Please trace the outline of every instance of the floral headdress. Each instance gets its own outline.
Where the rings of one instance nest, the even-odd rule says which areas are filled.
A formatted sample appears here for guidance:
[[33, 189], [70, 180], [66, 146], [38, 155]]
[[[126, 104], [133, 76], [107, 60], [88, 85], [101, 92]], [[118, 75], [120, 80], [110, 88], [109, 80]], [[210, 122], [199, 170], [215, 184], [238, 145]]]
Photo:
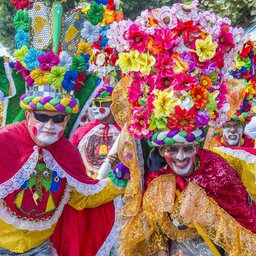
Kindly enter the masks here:
[[[250, 122], [251, 118], [251, 112], [253, 109], [253, 104], [255, 105], [254, 101], [256, 94], [256, 76], [255, 72], [256, 68], [256, 48], [254, 42], [248, 40], [244, 45], [242, 51], [238, 53], [236, 60], [236, 64], [233, 71], [231, 73], [232, 77], [244, 83], [245, 87], [243, 91], [243, 100], [238, 109], [233, 114], [232, 112], [231, 120], [238, 121], [243, 122], [241, 123], [246, 123]], [[239, 102], [238, 98], [236, 102]]]
[[166, 6], [152, 10], [146, 10], [133, 22], [129, 20], [118, 23], [113, 23], [110, 30], [107, 34], [109, 38], [109, 45], [116, 48], [119, 53], [117, 62], [123, 73], [133, 78], [133, 82], [129, 85], [127, 95], [131, 108], [132, 118], [127, 130], [137, 138], [148, 138], [153, 146], [157, 146], [179, 142], [200, 142], [204, 139], [205, 134], [202, 128], [210, 124], [215, 126], [219, 124], [220, 113], [224, 112], [226, 101], [227, 90], [225, 81], [234, 65], [233, 61], [238, 51], [242, 50], [244, 33], [243, 29], [231, 27], [229, 19], [220, 17], [216, 14], [205, 11], [199, 11], [197, 7], [198, 1], [183, 4], [178, 3], [170, 7]]
[[52, 6], [52, 10], [45, 2], [23, 1], [13, 1], [14, 6], [18, 10], [14, 19], [14, 23], [16, 31], [15, 41], [18, 49], [15, 51], [14, 56], [17, 60], [14, 66], [21, 74], [26, 82], [28, 92], [21, 97], [20, 105], [23, 109], [30, 110], [39, 110], [58, 111], [70, 113], [79, 113], [79, 101], [77, 96], [83, 87], [94, 84], [95, 88], [100, 81], [88, 73], [89, 63], [93, 57], [91, 45], [98, 43], [104, 38], [100, 33], [99, 23], [106, 23], [106, 19], [110, 19], [109, 15], [115, 12], [115, 5], [113, 1], [104, 1], [105, 5], [101, 3], [94, 2], [89, 5], [82, 5], [65, 14], [61, 2], [55, 2]]

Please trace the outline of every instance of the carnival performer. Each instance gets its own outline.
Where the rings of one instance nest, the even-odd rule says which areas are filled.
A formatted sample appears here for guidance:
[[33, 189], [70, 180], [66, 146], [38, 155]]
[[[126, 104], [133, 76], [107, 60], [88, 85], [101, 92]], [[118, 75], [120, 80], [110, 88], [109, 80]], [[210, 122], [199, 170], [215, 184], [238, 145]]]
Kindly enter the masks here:
[[[131, 111], [131, 118], [127, 120], [127, 130], [137, 139], [147, 138], [153, 148], [147, 161], [144, 193], [133, 194], [126, 202], [119, 239], [120, 245], [119, 255], [170, 255], [174, 254], [193, 255], [221, 255], [215, 244], [231, 255], [255, 255], [256, 209], [255, 203], [248, 200], [248, 194], [237, 173], [222, 157], [210, 151], [201, 149], [200, 145], [205, 139], [205, 129], [209, 124], [214, 125], [220, 122], [221, 114], [226, 115], [225, 107], [233, 102], [228, 102], [226, 82], [229, 70], [234, 66], [233, 60], [244, 44], [242, 29], [232, 27], [229, 20], [207, 11], [199, 11], [196, 1], [184, 4], [177, 3], [170, 7], [166, 6], [152, 10], [146, 10], [133, 22], [128, 21], [124, 24], [111, 27], [109, 44], [118, 45], [119, 57], [117, 61], [123, 73], [132, 78], [126, 92]], [[139, 176], [131, 175], [129, 189], [143, 183]], [[132, 196], [141, 201], [141, 205], [131, 200]], [[141, 156], [139, 151], [135, 161]]]
[[[17, 49], [14, 53], [17, 62], [8, 64], [7, 77], [11, 83], [12, 73], [18, 73], [26, 83], [26, 92], [20, 97], [20, 106], [25, 112], [26, 120], [5, 126], [0, 132], [1, 179], [0, 184], [0, 255], [55, 255], [50, 240], [58, 221], [68, 204], [77, 210], [88, 208], [87, 214], [90, 221], [83, 232], [83, 243], [87, 245], [83, 252], [87, 255], [104, 255], [115, 239], [115, 207], [112, 199], [125, 192], [125, 180], [119, 177], [123, 166], [119, 165], [114, 171], [109, 173], [110, 177], [99, 181], [88, 177], [80, 154], [76, 149], [64, 136], [64, 131], [68, 132], [80, 109], [79, 100], [83, 103], [87, 100], [83, 94], [89, 95], [96, 87], [99, 79], [94, 75], [86, 72], [88, 56], [80, 49], [86, 43], [72, 32], [74, 28], [81, 29], [78, 19], [83, 23], [85, 17], [78, 9], [64, 17], [64, 31], [61, 30], [63, 8], [59, 2], [54, 3], [52, 12], [45, 3], [41, 2], [32, 3], [28, 2], [13, 2], [18, 10], [14, 19], [15, 27], [17, 31], [16, 39]], [[80, 255], [80, 249], [76, 232], [80, 225], [69, 215], [70, 230], [57, 229], [52, 241], [59, 255]], [[60, 49], [58, 40], [62, 31], [67, 38]], [[37, 50], [51, 46], [53, 50], [43, 51]], [[36, 33], [30, 38], [29, 29]]]
[[72, 144], [76, 146], [81, 154], [87, 171], [87, 173], [90, 177], [97, 178], [98, 174], [98, 171], [106, 158], [110, 150], [118, 136], [120, 132], [120, 128], [115, 121], [110, 108], [112, 101], [111, 95], [114, 88], [106, 84], [100, 88], [96, 96], [93, 100], [91, 104], [91, 111], [94, 117], [94, 120], [83, 125], [78, 128], [72, 135], [71, 140]]

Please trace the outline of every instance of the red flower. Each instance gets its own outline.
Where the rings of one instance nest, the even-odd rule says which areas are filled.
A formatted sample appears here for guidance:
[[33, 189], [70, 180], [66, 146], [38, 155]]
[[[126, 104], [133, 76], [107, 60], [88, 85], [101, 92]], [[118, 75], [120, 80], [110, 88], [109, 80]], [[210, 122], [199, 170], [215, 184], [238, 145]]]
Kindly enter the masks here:
[[218, 47], [220, 47], [221, 48], [223, 53], [230, 51], [231, 49], [235, 47], [233, 35], [229, 30], [230, 26], [228, 24], [224, 23], [221, 26], [221, 30], [219, 36], [219, 40]]
[[188, 136], [190, 136], [191, 132], [195, 130], [197, 128], [196, 123], [196, 114], [195, 107], [190, 108], [189, 110], [179, 108], [181, 107], [177, 105], [176, 107], [175, 105], [175, 112], [169, 116], [167, 120], [169, 129], [178, 129], [181, 131], [185, 130], [186, 131]]
[[15, 9], [19, 10], [20, 9], [27, 9], [29, 7], [30, 3], [30, 1], [28, 0], [12, 0], [12, 3], [15, 8]]
[[82, 73], [79, 73], [77, 78], [76, 80], [76, 84], [74, 88], [74, 91], [76, 91], [80, 90], [83, 86], [83, 84], [86, 78], [86, 76], [84, 72], [80, 72]]
[[116, 8], [115, 7], [114, 0], [108, 0], [108, 5], [106, 6], [108, 10], [115, 10]]
[[177, 36], [181, 34], [184, 41], [185, 45], [188, 45], [190, 38], [191, 35], [194, 34], [198, 34], [200, 33], [200, 29], [195, 25], [193, 25], [193, 21], [191, 19], [190, 21], [184, 22], [178, 21], [178, 25], [172, 30], [176, 33]]
[[193, 86], [191, 90], [191, 95], [194, 101], [196, 109], [203, 109], [206, 105], [208, 103], [207, 96], [207, 91], [205, 87], [198, 85], [194, 86]]

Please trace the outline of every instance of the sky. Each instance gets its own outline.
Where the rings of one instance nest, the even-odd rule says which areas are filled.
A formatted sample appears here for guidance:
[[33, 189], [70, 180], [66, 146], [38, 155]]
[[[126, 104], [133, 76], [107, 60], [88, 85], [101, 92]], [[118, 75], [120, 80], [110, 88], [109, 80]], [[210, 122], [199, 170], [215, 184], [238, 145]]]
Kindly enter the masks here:
[[0, 42], [0, 56], [10, 56], [10, 53], [8, 53], [7, 49], [4, 47], [3, 46]]

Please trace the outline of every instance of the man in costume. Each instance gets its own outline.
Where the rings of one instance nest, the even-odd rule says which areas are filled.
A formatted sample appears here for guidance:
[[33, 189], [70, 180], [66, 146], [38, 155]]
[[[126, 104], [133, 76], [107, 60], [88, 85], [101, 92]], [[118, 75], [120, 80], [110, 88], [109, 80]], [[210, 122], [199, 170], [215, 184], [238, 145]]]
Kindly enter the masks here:
[[[227, 105], [233, 103], [227, 101], [227, 91], [226, 80], [234, 58], [243, 45], [243, 31], [230, 25], [230, 21], [215, 14], [200, 11], [197, 7], [197, 1], [184, 4], [177, 3], [170, 7], [165, 6], [154, 10], [146, 10], [134, 21], [121, 28], [114, 27], [111, 33], [119, 35], [110, 39], [110, 43], [119, 40], [119, 58], [117, 62], [125, 74], [132, 78], [125, 92], [131, 109], [126, 129], [137, 139], [133, 142], [138, 150], [138, 139], [147, 138], [153, 148], [147, 162], [145, 178], [145, 189], [142, 194], [138, 189], [126, 202], [122, 217], [122, 226], [119, 239], [121, 255], [171, 255], [182, 251], [183, 255], [221, 255], [215, 244], [231, 255], [256, 255], [255, 245], [256, 231], [256, 204], [248, 200], [248, 193], [241, 182], [237, 173], [224, 159], [211, 151], [200, 149], [200, 145], [205, 139], [205, 127], [220, 123], [221, 114], [227, 115], [224, 110]], [[135, 176], [134, 171], [129, 184], [129, 191], [143, 183], [140, 175]], [[139, 149], [135, 161], [141, 157]], [[138, 198], [135, 204], [133, 198]], [[238, 33], [240, 39], [236, 41]]]
[[98, 175], [98, 171], [106, 158], [117, 137], [120, 132], [120, 127], [117, 125], [111, 112], [110, 106], [112, 102], [111, 94], [114, 88], [106, 84], [99, 89], [99, 90], [95, 98], [91, 104], [91, 111], [94, 116], [94, 120], [85, 124], [81, 126], [74, 132], [72, 136], [71, 141], [78, 149], [83, 159], [88, 175], [96, 179]]
[[[80, 49], [85, 42], [78, 37], [72, 32], [73, 28], [81, 29], [85, 18], [79, 10], [75, 10], [64, 17], [64, 32], [60, 28], [63, 10], [59, 2], [54, 3], [52, 15], [48, 7], [44, 2], [22, 3], [18, 1], [13, 3], [18, 10], [14, 19], [17, 32], [16, 38], [17, 48], [14, 54], [18, 61], [7, 66], [10, 80], [16, 72], [24, 81], [18, 84], [21, 89], [26, 81], [26, 92], [20, 98], [21, 116], [25, 113], [25, 120], [20, 122], [7, 125], [0, 131], [0, 140], [1, 144], [0, 153], [2, 160], [0, 188], [0, 255], [54, 255], [50, 240], [50, 236], [56, 231], [52, 240], [59, 255], [81, 255], [81, 251], [87, 255], [103, 255], [111, 245], [116, 233], [114, 222], [115, 209], [113, 199], [124, 192], [125, 184], [125, 179], [119, 177], [124, 166], [118, 166], [109, 177], [100, 181], [92, 179], [86, 175], [86, 171], [81, 156], [74, 146], [63, 136], [70, 128], [80, 109], [79, 100], [82, 105], [87, 100], [78, 93], [89, 95], [96, 88], [98, 79], [95, 75], [86, 72], [88, 56]], [[72, 216], [67, 216], [72, 229], [66, 230], [55, 228], [57, 223], [67, 204], [78, 210], [89, 208], [85, 213], [90, 221], [82, 232], [85, 248], [79, 248], [79, 238], [76, 232], [80, 226]], [[66, 39], [62, 46], [66, 51], [59, 48], [59, 39], [62, 32], [66, 35]], [[52, 50], [44, 52], [38, 49], [46, 48], [52, 43]], [[29, 38], [29, 31], [36, 31], [33, 38]], [[53, 35], [47, 34], [53, 27]], [[9, 66], [14, 66], [13, 72]], [[45, 21], [38, 24], [38, 20]], [[82, 23], [78, 24], [78, 18]]]

